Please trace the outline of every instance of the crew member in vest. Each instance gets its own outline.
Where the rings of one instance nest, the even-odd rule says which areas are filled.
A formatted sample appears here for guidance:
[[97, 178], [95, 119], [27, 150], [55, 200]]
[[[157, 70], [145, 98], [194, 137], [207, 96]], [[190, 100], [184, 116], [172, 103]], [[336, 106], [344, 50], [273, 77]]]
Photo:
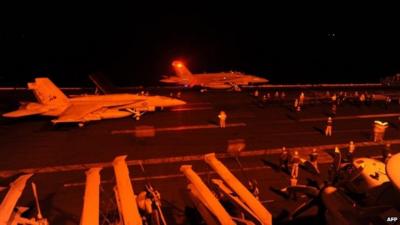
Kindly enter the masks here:
[[333, 124], [332, 119], [331, 117], [328, 117], [327, 123], [325, 131], [325, 135], [328, 136], [332, 136], [332, 128]]
[[220, 111], [220, 114], [218, 116], [220, 123], [220, 128], [225, 128], [226, 126], [226, 120], [227, 116], [225, 112], [224, 111]]

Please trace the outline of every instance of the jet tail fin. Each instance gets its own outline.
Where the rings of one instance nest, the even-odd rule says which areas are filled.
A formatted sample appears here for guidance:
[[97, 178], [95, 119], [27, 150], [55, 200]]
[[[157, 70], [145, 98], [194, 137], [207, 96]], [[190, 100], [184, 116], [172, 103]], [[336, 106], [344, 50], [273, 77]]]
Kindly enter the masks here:
[[176, 60], [172, 62], [172, 65], [175, 72], [178, 77], [189, 80], [193, 77], [193, 75], [181, 61], [178, 61]]
[[94, 73], [89, 75], [90, 80], [95, 84], [96, 88], [102, 92], [104, 94], [113, 93], [117, 92], [114, 90], [117, 88], [109, 81], [110, 80], [103, 75], [105, 74], [99, 73]]
[[65, 105], [69, 103], [68, 97], [48, 78], [44, 77], [40, 77], [42, 78], [36, 78], [34, 82], [28, 83], [28, 89], [33, 90], [35, 96], [39, 103], [46, 105]]

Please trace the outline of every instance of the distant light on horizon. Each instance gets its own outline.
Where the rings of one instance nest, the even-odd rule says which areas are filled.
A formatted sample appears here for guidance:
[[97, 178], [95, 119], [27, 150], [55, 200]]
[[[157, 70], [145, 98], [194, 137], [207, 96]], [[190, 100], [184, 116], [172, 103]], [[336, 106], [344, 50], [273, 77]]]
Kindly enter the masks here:
[[328, 33], [328, 36], [332, 38], [335, 38], [336, 37], [336, 33]]

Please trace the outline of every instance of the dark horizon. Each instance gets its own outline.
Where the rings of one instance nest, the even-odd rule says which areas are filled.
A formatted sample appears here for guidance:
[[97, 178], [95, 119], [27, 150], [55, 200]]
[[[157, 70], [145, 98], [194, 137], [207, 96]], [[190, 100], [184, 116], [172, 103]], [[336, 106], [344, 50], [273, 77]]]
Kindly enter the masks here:
[[161, 10], [152, 13], [136, 11], [131, 13], [121, 11], [111, 15], [99, 12], [88, 15], [83, 12], [67, 16], [56, 12], [39, 18], [26, 16], [19, 20], [13, 18], [7, 27], [0, 32], [0, 53], [1, 57], [0, 86], [23, 86], [35, 77], [48, 76], [61, 86], [90, 86], [88, 74], [101, 71], [119, 86], [142, 85], [158, 85], [158, 80], [164, 75], [173, 73], [170, 64], [174, 59], [184, 59], [192, 73], [229, 71], [234, 70], [265, 77], [272, 83], [347, 83], [379, 82], [381, 78], [400, 72], [400, 36], [395, 27], [385, 20], [368, 19], [361, 17], [356, 20], [348, 20], [339, 14], [320, 15], [307, 19], [297, 15], [271, 15], [272, 9], [265, 11], [254, 9], [250, 10], [238, 8], [234, 10], [181, 11]]

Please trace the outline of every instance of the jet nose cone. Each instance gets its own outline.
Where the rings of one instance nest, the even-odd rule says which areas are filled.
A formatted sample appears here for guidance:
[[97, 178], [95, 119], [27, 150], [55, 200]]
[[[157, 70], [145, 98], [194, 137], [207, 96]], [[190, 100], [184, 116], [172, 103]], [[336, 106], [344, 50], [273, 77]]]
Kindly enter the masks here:
[[264, 78], [257, 77], [253, 79], [253, 82], [257, 82], [264, 83], [269, 82], [269, 80]]
[[172, 102], [172, 104], [176, 106], [180, 105], [184, 105], [187, 103], [185, 101], [177, 99], [173, 99]]

